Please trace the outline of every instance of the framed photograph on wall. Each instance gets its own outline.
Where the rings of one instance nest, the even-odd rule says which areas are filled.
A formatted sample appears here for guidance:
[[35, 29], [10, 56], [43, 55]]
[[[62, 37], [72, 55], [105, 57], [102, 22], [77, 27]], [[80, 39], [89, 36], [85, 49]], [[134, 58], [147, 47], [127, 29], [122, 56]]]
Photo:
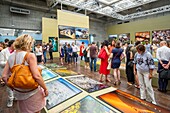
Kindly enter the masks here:
[[75, 27], [67, 26], [60, 26], [62, 25], [58, 26], [59, 30], [58, 28], [59, 34], [59, 38], [66, 38], [71, 39], [75, 39]]
[[53, 46], [53, 52], [58, 52], [58, 38], [56, 37], [49, 37], [49, 44], [51, 42]]
[[109, 35], [108, 38], [109, 42], [113, 41], [111, 40], [116, 40], [118, 36], [117, 34], [112, 34], [114, 35]]
[[76, 44], [79, 48], [82, 43], [83, 42], [84, 42], [84, 46], [87, 47], [89, 43], [89, 40], [76, 40]]
[[59, 44], [64, 45], [67, 41], [67, 44], [71, 44], [70, 45], [74, 42], [75, 44], [75, 40], [66, 40], [62, 39], [64, 40], [59, 40]]
[[141, 41], [141, 42], [145, 40], [146, 39], [150, 40], [150, 32], [148, 31], [144, 31], [146, 32], [136, 32], [135, 35], [135, 40], [137, 41]]
[[158, 30], [152, 31], [152, 40], [155, 41], [168, 40], [170, 40], [170, 29], [166, 29], [168, 30]]
[[76, 38], [77, 39], [88, 39], [89, 37], [89, 29], [87, 28], [75, 28]]
[[128, 42], [130, 42], [130, 33], [122, 33], [124, 34], [119, 34], [118, 36], [118, 40], [123, 43]]

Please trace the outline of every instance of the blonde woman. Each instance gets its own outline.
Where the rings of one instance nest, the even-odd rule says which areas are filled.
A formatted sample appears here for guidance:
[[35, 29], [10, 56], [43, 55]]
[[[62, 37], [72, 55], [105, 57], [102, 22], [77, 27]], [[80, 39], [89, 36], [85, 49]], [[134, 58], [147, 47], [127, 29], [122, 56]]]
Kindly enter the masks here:
[[[14, 97], [17, 99], [19, 111], [22, 113], [40, 113], [41, 109], [45, 106], [45, 97], [48, 96], [48, 91], [46, 86], [38, 70], [37, 61], [36, 57], [34, 53], [29, 53], [26, 60], [25, 65], [29, 65], [32, 75], [39, 85], [40, 86], [36, 89], [32, 91], [26, 93], [22, 93], [14, 90]], [[15, 40], [14, 44], [14, 48], [17, 50], [13, 53], [12, 53], [7, 62], [4, 69], [2, 77], [5, 83], [7, 83], [7, 81], [10, 76], [9, 77], [10, 69], [13, 67], [14, 63], [14, 59], [16, 62], [16, 64], [21, 64], [26, 53], [31, 51], [31, 48], [34, 42], [34, 39], [29, 35], [25, 35], [25, 34], [20, 36]], [[17, 89], [21, 91], [26, 91], [26, 89]]]

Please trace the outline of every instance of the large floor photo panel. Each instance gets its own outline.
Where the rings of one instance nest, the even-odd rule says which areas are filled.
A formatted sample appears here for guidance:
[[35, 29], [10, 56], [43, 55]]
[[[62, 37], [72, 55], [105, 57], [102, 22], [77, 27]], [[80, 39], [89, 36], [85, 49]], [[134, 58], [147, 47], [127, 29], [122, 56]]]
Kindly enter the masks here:
[[50, 82], [46, 83], [46, 85], [49, 91], [49, 94], [46, 100], [47, 102], [46, 106], [48, 110], [65, 101], [82, 92], [82, 91], [77, 88], [65, 80], [61, 78], [54, 80]]

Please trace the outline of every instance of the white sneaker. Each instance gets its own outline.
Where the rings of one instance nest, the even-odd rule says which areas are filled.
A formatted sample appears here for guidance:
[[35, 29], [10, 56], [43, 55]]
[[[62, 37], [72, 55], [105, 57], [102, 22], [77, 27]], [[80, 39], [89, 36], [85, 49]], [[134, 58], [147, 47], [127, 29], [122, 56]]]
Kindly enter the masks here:
[[157, 105], [157, 103], [153, 101], [151, 103], [155, 105]]
[[13, 100], [8, 100], [7, 103], [7, 107], [12, 107], [13, 105]]

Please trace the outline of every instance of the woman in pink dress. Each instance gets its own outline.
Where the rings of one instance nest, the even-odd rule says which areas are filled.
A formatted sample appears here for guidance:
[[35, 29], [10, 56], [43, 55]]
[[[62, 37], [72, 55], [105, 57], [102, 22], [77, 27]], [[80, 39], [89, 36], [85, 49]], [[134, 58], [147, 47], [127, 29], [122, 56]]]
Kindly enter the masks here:
[[101, 63], [99, 72], [100, 76], [100, 82], [102, 82], [102, 78], [104, 74], [105, 76], [105, 80], [106, 82], [110, 82], [110, 80], [108, 78], [108, 74], [110, 74], [110, 70], [107, 69], [108, 63], [108, 59], [110, 54], [108, 48], [108, 41], [105, 40], [103, 43], [100, 51], [104, 51], [104, 54], [106, 54], [104, 59], [101, 59]]

